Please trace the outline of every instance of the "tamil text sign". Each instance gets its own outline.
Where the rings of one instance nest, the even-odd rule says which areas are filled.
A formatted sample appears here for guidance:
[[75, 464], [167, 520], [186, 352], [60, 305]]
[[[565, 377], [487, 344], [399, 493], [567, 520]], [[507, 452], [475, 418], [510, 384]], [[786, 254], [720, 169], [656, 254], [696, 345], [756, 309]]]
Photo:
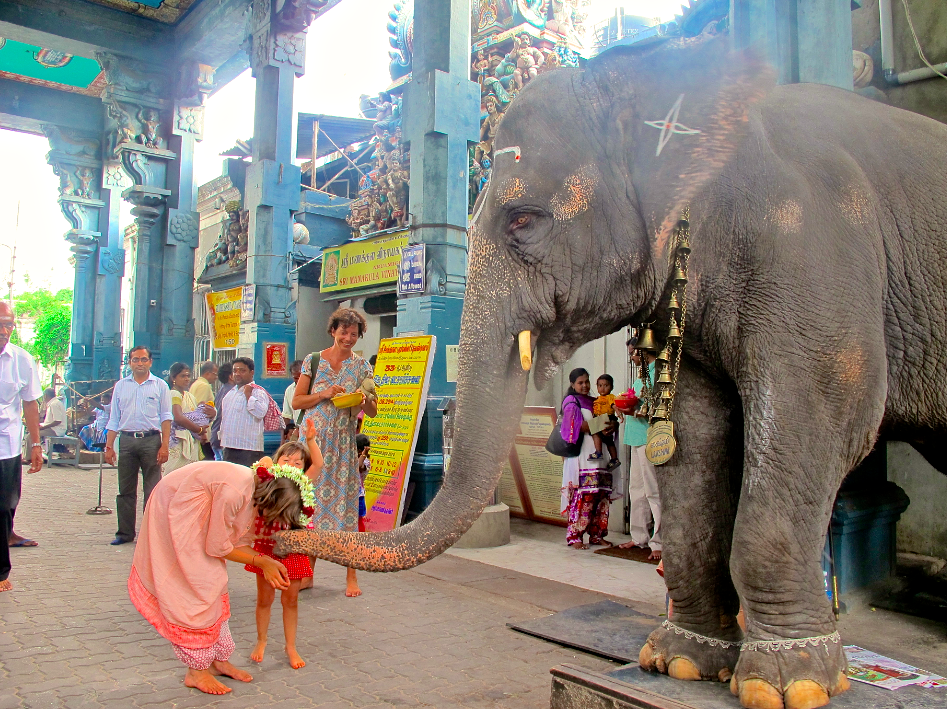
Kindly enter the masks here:
[[212, 338], [212, 345], [214, 350], [235, 349], [240, 343], [241, 309], [243, 294], [243, 288], [239, 286], [228, 290], [207, 293], [205, 297], [207, 310], [208, 321]]
[[375, 369], [375, 383], [378, 400], [378, 415], [373, 418], [365, 417], [361, 431], [370, 438], [371, 446], [371, 470], [365, 482], [365, 498], [367, 510], [365, 525], [367, 531], [388, 531], [399, 525], [402, 516], [406, 486], [412, 463], [417, 436], [427, 397], [431, 365], [436, 345], [434, 336], [385, 338], [380, 343]]
[[323, 259], [320, 286], [320, 292], [326, 292], [370, 287], [382, 284], [397, 282], [402, 249], [408, 245], [408, 232], [400, 232], [347, 243], [340, 246], [323, 250]]

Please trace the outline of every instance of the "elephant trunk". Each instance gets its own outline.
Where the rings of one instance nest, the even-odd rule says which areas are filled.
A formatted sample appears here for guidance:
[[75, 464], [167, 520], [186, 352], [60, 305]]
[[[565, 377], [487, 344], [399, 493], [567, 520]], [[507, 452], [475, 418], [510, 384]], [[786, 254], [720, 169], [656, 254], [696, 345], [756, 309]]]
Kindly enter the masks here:
[[299, 551], [348, 567], [376, 572], [408, 569], [433, 558], [454, 544], [473, 524], [490, 501], [500, 476], [502, 462], [508, 455], [525, 399], [527, 376], [514, 349], [512, 330], [486, 316], [490, 309], [481, 307], [475, 295], [468, 289], [463, 318], [459, 357], [455, 435], [450, 467], [438, 493], [426, 510], [409, 524], [389, 532], [367, 533], [295, 531], [282, 534], [276, 553]]

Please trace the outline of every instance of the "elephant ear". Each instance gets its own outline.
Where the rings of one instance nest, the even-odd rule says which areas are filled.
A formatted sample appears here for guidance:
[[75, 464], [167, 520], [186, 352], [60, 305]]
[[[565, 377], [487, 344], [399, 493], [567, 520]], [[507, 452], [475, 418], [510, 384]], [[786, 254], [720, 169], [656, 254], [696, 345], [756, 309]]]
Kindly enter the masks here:
[[582, 81], [594, 113], [602, 120], [608, 155], [623, 155], [644, 217], [656, 238], [653, 248], [656, 255], [663, 253], [669, 235], [684, 206], [721, 172], [749, 133], [750, 109], [775, 86], [775, 72], [752, 51], [731, 51], [728, 37], [670, 41], [651, 49], [616, 48], [605, 52], [588, 64]]

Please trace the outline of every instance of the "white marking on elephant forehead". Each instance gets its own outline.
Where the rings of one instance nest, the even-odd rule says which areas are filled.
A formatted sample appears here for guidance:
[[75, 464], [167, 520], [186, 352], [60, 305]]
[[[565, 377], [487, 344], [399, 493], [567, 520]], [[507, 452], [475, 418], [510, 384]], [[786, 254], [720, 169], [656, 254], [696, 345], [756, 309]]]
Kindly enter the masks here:
[[512, 153], [514, 156], [514, 162], [519, 163], [521, 158], [521, 150], [519, 146], [513, 146], [494, 151], [494, 162], [501, 154]]
[[599, 180], [599, 171], [594, 165], [590, 164], [582, 167], [577, 171], [565, 179], [561, 188], [552, 198], [550, 202], [550, 207], [555, 219], [559, 221], [566, 221], [575, 217], [588, 209], [591, 204], [591, 199]]
[[864, 225], [867, 221], [871, 207], [870, 201], [867, 196], [856, 187], [849, 186], [844, 189], [839, 202], [839, 207], [841, 212], [850, 223], [856, 226]]
[[678, 98], [669, 111], [663, 121], [645, 121], [646, 125], [661, 130], [655, 155], [660, 156], [661, 152], [670, 140], [673, 134], [689, 135], [702, 133], [700, 130], [690, 128], [678, 122], [678, 118], [684, 97], [683, 92]]

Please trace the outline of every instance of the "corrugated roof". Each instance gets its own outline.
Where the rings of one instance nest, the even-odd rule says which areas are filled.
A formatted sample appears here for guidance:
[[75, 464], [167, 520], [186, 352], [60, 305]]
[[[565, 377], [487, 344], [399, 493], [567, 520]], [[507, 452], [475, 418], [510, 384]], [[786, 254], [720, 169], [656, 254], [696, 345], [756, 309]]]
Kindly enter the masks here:
[[354, 143], [362, 142], [374, 135], [374, 120], [341, 117], [322, 114], [299, 113], [297, 121], [297, 138], [296, 157], [310, 159], [312, 154], [313, 124], [318, 120], [321, 133], [317, 142], [317, 158], [322, 157]]

